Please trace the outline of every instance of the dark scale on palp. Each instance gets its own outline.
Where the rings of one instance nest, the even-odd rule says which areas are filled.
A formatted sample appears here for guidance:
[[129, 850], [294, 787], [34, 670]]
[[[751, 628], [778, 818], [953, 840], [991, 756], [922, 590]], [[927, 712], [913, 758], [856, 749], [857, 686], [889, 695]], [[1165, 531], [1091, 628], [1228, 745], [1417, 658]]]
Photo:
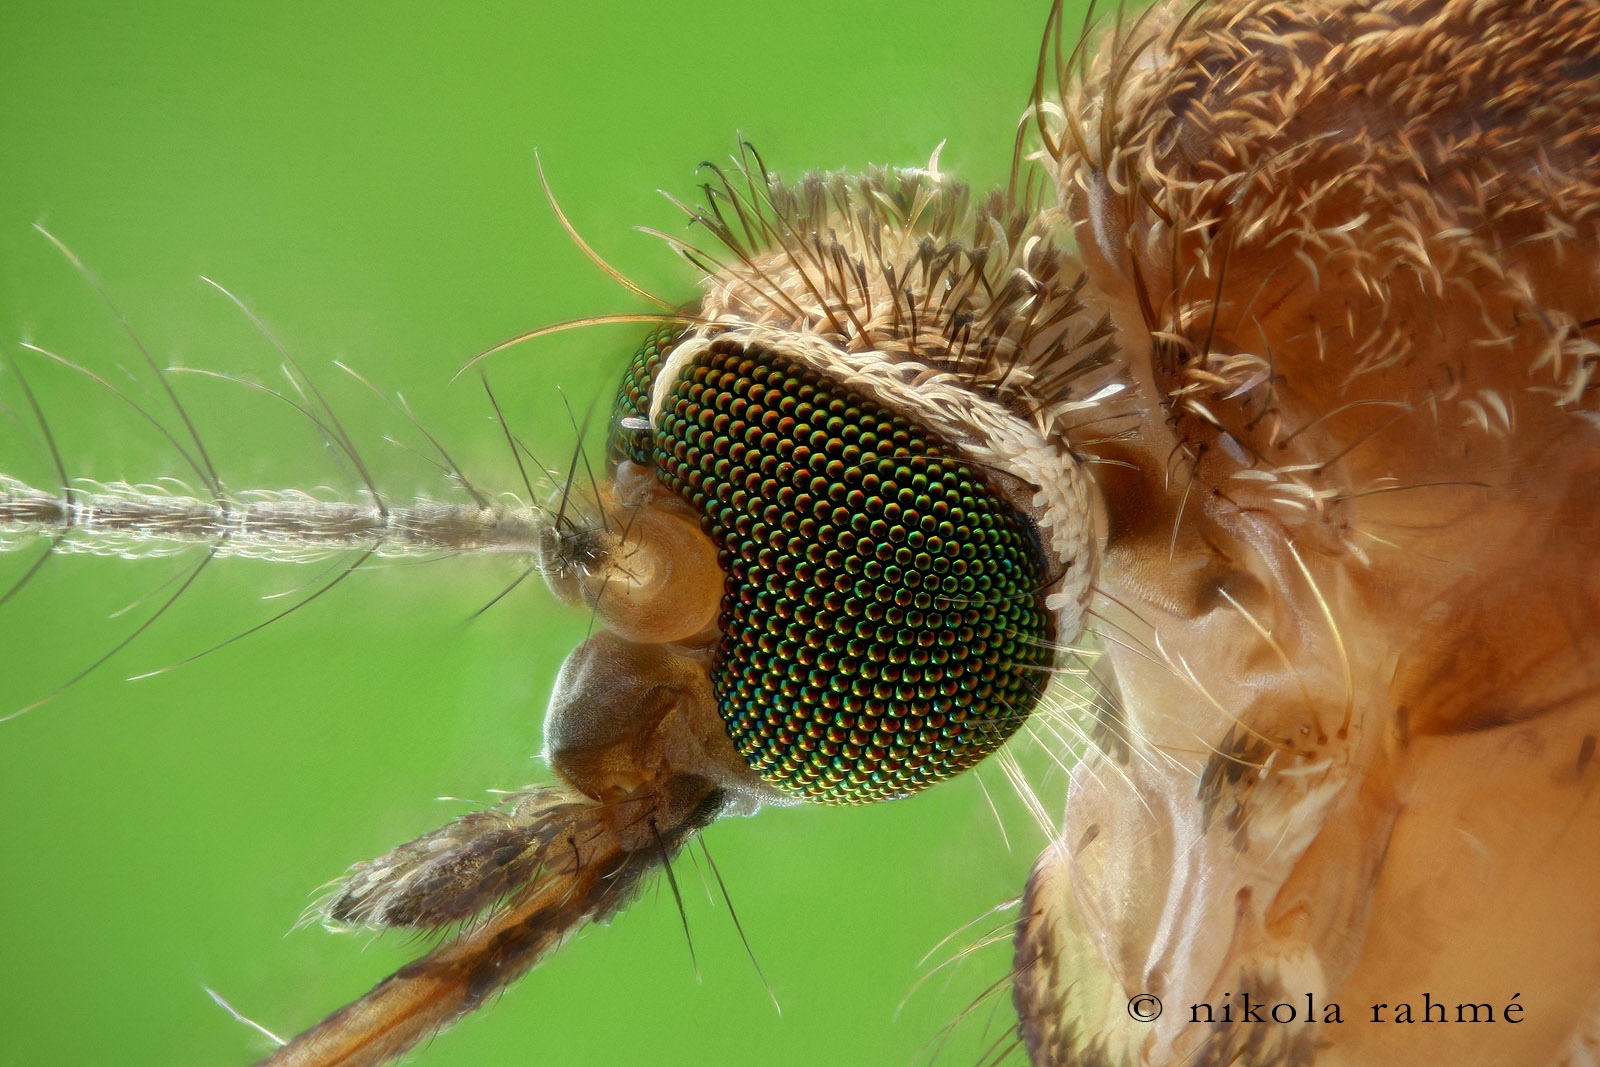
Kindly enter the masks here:
[[719, 709], [739, 750], [762, 777], [790, 792], [823, 802], [860, 802], [902, 795], [960, 772], [999, 746], [1026, 719], [1048, 680], [1050, 622], [1039, 591], [1048, 583], [1031, 528], [947, 444], [896, 415], [768, 352], [715, 342], [675, 383], [652, 429], [625, 430], [620, 420], [646, 417], [651, 382], [676, 339], [665, 329], [649, 337], [624, 379], [615, 414], [610, 454], [653, 467], [661, 482], [698, 510], [729, 577], [720, 623], [723, 636], [712, 675]]

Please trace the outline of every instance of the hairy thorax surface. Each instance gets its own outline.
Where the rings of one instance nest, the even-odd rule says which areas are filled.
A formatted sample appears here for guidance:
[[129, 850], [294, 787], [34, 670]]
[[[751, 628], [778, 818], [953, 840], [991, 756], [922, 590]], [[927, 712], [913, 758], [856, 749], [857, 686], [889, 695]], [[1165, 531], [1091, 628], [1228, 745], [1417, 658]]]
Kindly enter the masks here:
[[[1551, 1062], [1584, 1047], [1600, 981], [1600, 918], [1589, 894], [1600, 863], [1600, 803], [1590, 762], [1600, 711], [1596, 415], [1593, 376], [1600, 302], [1600, 136], [1591, 114], [1600, 68], [1600, 21], [1592, 4], [1171, 4], [1118, 34], [1046, 135], [1097, 299], [1120, 326], [1131, 385], [1125, 440], [1093, 449], [1111, 523], [1099, 602], [1122, 706], [1103, 757], [1078, 777], [1063, 833], [1035, 870], [1019, 953], [1025, 1026], [1037, 1062], [1227, 1063], [1372, 1062]], [[1425, 991], [1445, 1000], [1538, 1003], [1522, 1025], [1415, 1028], [1388, 1022], [1374, 1004], [1419, 1000]], [[1245, 993], [1298, 1006], [1291, 1025], [1198, 1026], [1190, 1008]], [[1143, 990], [1163, 998], [1168, 1014], [1152, 1025], [1128, 1018], [1127, 998]], [[1320, 1025], [1326, 1003], [1339, 1002], [1344, 1025]]]

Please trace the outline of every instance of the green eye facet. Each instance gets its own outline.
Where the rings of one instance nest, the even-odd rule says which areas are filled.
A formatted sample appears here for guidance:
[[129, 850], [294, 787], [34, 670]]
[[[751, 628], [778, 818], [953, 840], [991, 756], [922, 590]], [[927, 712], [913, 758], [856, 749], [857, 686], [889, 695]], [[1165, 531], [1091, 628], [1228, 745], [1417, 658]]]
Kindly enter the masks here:
[[970, 767], [1005, 741], [1029, 715], [1048, 681], [1052, 620], [1042, 601], [1047, 580], [1032, 527], [950, 445], [882, 407], [769, 350], [724, 338], [713, 342], [675, 375], [652, 405], [652, 384], [673, 342], [669, 332], [650, 336], [627, 373], [616, 406], [611, 454], [652, 470], [660, 483], [691, 506], [717, 547], [727, 579], [712, 674], [717, 707], [737, 748], [760, 777], [790, 795], [830, 803], [866, 802], [905, 795]]

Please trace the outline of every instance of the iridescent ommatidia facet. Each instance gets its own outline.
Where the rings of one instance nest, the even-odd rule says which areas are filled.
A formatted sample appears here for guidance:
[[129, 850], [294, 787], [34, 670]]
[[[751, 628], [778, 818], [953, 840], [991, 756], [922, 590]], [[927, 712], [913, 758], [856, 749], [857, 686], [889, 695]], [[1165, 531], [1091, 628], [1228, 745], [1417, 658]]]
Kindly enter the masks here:
[[615, 412], [611, 455], [652, 468], [659, 482], [690, 504], [717, 545], [727, 578], [713, 678], [718, 708], [738, 749], [762, 778], [790, 794], [825, 802], [863, 802], [903, 795], [960, 772], [1002, 744], [1027, 717], [1049, 680], [1051, 621], [1040, 591], [1048, 584], [1033, 527], [946, 443], [904, 418], [768, 350], [730, 340], [715, 341], [671, 380], [649, 416], [651, 386], [672, 340], [659, 333], [648, 340], [626, 374]]

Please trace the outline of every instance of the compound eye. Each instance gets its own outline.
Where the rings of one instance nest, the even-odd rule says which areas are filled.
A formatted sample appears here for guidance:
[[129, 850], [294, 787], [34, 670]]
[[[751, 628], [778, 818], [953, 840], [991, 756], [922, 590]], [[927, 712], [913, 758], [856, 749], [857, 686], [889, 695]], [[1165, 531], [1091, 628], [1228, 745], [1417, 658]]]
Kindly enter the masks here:
[[[908, 420], [771, 350], [723, 337], [702, 346], [691, 359], [664, 359], [665, 344], [653, 339], [631, 367], [616, 408], [613, 461], [636, 465], [697, 514], [727, 569], [710, 672], [716, 707], [736, 748], [760, 778], [791, 796], [832, 803], [854, 803], [902, 796], [959, 772], [997, 748], [1024, 721], [1043, 693], [1052, 660], [1052, 617], [1042, 601], [1049, 581], [1031, 524], [955, 448]], [[653, 380], [664, 366], [671, 379]]]

